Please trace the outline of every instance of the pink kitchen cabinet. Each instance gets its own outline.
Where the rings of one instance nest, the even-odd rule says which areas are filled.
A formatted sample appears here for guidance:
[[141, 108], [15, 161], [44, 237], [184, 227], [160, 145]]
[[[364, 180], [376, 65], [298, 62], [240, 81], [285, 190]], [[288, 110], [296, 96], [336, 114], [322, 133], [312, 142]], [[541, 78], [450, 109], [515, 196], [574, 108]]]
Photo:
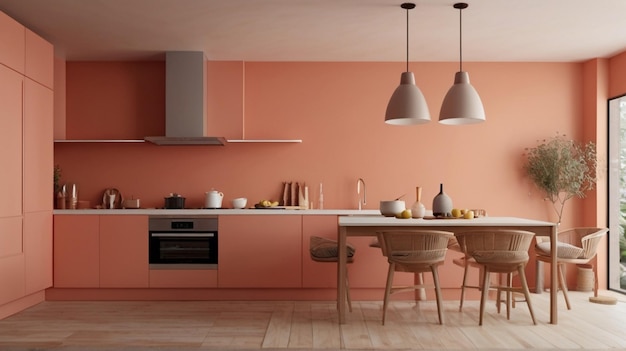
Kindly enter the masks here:
[[3, 12], [0, 12], [0, 63], [20, 73], [24, 74], [25, 58], [25, 27]]
[[[0, 173], [0, 180], [3, 185], [3, 195], [0, 199], [0, 217], [21, 216], [22, 212], [22, 145], [23, 139], [22, 135], [23, 95], [23, 77], [14, 71], [4, 66], [0, 65], [0, 106], [2, 106], [2, 116], [0, 119], [0, 138], [3, 146], [0, 150], [0, 163], [3, 169]], [[0, 247], [2, 243], [0, 240]]]
[[218, 270], [185, 270], [181, 269], [171, 270], [150, 270], [150, 288], [217, 288]]
[[100, 262], [99, 245], [99, 222], [100, 216], [94, 215], [54, 215], [53, 273], [54, 288], [99, 288], [99, 266]]
[[223, 288], [298, 288], [302, 286], [302, 215], [239, 215], [235, 216], [219, 216], [219, 240], [218, 287]]
[[24, 296], [24, 256], [22, 250], [22, 217], [8, 217], [0, 219], [0, 305]]
[[24, 213], [23, 236], [23, 246], [25, 261], [25, 288], [26, 294], [31, 294], [43, 290], [52, 286], [53, 278], [53, 274], [52, 270], [53, 264], [52, 251], [53, 253], [52, 236], [52, 229], [53, 221], [51, 212], [38, 212], [34, 213]]
[[50, 89], [53, 89], [54, 81], [54, 50], [53, 45], [42, 38], [30, 30], [26, 28], [24, 35], [24, 49], [25, 53], [24, 58], [24, 75]]
[[50, 215], [53, 208], [54, 195], [53, 186], [53, 115], [53, 90], [27, 78], [24, 81], [24, 91], [23, 138], [24, 142], [23, 159], [23, 190], [24, 212], [49, 211]]
[[100, 259], [99, 270], [101, 288], [149, 288], [148, 243], [148, 217], [140, 215], [100, 215], [99, 255]]

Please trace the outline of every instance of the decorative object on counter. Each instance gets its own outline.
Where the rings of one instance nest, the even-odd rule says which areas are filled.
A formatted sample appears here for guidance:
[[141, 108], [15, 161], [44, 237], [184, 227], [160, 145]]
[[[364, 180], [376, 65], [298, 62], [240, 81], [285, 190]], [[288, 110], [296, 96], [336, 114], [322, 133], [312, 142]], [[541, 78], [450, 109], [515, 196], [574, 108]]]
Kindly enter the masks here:
[[[358, 178], [357, 183], [357, 192], [358, 210], [362, 210], [362, 206], [366, 205], [366, 189], [364, 180], [362, 178]], [[360, 195], [361, 193], [361, 187], [363, 195], [362, 200]], [[395, 200], [399, 200], [399, 197], [398, 199]]]
[[404, 211], [406, 207], [405, 201], [399, 200], [394, 200], [388, 201], [382, 200], [384, 201], [380, 201], [380, 211], [382, 215], [388, 217], [392, 217], [396, 216]]
[[585, 144], [566, 139], [566, 135], [558, 135], [544, 142], [533, 148], [526, 148], [524, 155], [526, 159], [524, 166], [525, 171], [536, 186], [544, 192], [546, 200], [551, 202], [558, 218], [557, 224], [561, 222], [565, 202], [574, 197], [584, 198], [586, 191], [593, 189], [597, 181], [597, 157], [595, 144], [591, 141]]
[[241, 197], [240, 198], [236, 198], [231, 201], [232, 203], [233, 208], [238, 209], [242, 209], [246, 207], [247, 202], [247, 198]]
[[320, 209], [324, 209], [324, 198], [323, 187], [323, 183], [320, 183], [319, 187], [319, 191], [318, 208]]
[[293, 182], [283, 182], [283, 187], [282, 206], [296, 206], [302, 209], [309, 209], [309, 196], [308, 187], [305, 183]]
[[443, 184], [440, 184], [440, 190], [439, 194], [434, 197], [433, 202], [433, 216], [438, 217], [451, 217], [451, 212], [453, 207], [451, 198], [443, 191]]
[[55, 193], [59, 192], [60, 190], [60, 186], [59, 182], [61, 177], [61, 170], [59, 165], [55, 165], [54, 168], [53, 179], [54, 183], [54, 189]]
[[122, 209], [123, 198], [119, 190], [114, 188], [109, 188], [104, 191], [103, 195], [102, 206], [105, 209]]
[[60, 194], [60, 198], [57, 196], [57, 203], [61, 205], [61, 209], [78, 209], [78, 189], [77, 184], [73, 183], [65, 183], [61, 188]]
[[131, 195], [131, 199], [125, 199], [122, 204], [123, 205], [122, 207], [126, 209], [139, 209], [140, 207], [140, 199], [136, 199], [132, 196]]
[[416, 187], [416, 201], [412, 206], [411, 208], [412, 218], [422, 218], [426, 215], [426, 211], [425, 207], [421, 201], [422, 189], [421, 187]]
[[165, 209], [184, 209], [185, 204], [185, 200], [186, 198], [181, 196], [180, 194], [174, 193], [170, 193], [169, 196], [164, 198], [164, 205]]
[[222, 201], [225, 195], [221, 192], [216, 190], [212, 190], [207, 192], [206, 191], [205, 208], [212, 209], [218, 209], [222, 207]]
[[462, 10], [468, 7], [468, 3], [456, 3], [452, 6], [459, 11], [459, 71], [455, 73], [454, 85], [448, 91], [441, 106], [439, 118], [439, 123], [450, 125], [459, 125], [480, 123], [485, 121], [485, 114], [482, 102], [475, 88], [471, 85], [468, 72], [463, 71], [462, 62]]
[[401, 8], [406, 10], [406, 35], [407, 39], [406, 52], [406, 72], [401, 73], [401, 80], [400, 84], [393, 93], [388, 103], [385, 115], [385, 123], [395, 125], [406, 125], [421, 124], [430, 122], [430, 115], [427, 103], [421, 91], [415, 84], [415, 79], [413, 73], [409, 71], [409, 10], [415, 8], [415, 3], [402, 3]]

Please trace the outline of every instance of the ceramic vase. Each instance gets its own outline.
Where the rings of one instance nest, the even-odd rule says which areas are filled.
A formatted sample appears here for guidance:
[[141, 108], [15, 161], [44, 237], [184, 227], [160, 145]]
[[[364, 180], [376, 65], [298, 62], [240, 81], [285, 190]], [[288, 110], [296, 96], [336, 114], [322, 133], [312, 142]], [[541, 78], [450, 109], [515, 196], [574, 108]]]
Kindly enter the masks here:
[[451, 217], [451, 211], [453, 207], [451, 198], [443, 191], [443, 184], [440, 184], [440, 190], [439, 194], [434, 197], [433, 202], [433, 215], [436, 217]]
[[425, 215], [426, 211], [425, 207], [421, 201], [422, 188], [420, 187], [416, 187], [416, 202], [412, 205], [411, 209], [412, 217], [415, 218], [423, 218]]

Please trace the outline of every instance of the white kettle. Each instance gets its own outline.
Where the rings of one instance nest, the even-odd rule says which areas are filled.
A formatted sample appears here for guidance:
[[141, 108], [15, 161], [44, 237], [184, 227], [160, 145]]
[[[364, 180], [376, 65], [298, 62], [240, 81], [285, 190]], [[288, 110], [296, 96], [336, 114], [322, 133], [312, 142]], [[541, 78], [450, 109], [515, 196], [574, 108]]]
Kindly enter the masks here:
[[205, 208], [221, 208], [222, 206], [222, 202], [224, 195], [222, 192], [216, 190], [212, 190], [207, 192], [206, 193]]

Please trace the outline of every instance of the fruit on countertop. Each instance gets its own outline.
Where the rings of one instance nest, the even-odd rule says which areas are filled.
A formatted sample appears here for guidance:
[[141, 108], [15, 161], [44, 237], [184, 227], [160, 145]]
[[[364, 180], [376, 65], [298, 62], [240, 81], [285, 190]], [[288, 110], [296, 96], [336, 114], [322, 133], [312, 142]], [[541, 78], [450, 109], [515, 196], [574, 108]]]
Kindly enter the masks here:
[[261, 200], [257, 205], [260, 207], [274, 207], [278, 206], [279, 202], [277, 201], [265, 200]]
[[472, 219], [476, 216], [474, 216], [474, 211], [470, 210], [466, 210], [468, 211], [465, 211], [463, 218], [466, 219]]
[[405, 209], [400, 213], [396, 215], [396, 218], [403, 219], [408, 219], [412, 218], [412, 211], [409, 209]]
[[457, 208], [453, 208], [451, 211], [452, 218], [453, 217], [458, 218], [462, 217], [463, 213], [462, 210], [461, 210]]

